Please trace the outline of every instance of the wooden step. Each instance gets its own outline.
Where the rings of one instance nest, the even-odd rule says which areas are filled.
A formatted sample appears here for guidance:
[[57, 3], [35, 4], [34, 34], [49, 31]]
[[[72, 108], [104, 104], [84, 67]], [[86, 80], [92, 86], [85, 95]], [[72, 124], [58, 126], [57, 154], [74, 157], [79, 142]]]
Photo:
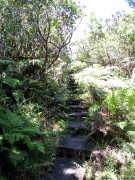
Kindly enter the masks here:
[[71, 99], [67, 101], [67, 105], [81, 105], [81, 101], [83, 100], [77, 99]]
[[68, 116], [75, 117], [79, 117], [77, 116], [82, 117], [86, 117], [88, 113], [86, 112], [71, 112], [73, 113], [69, 113]]
[[[77, 179], [82, 180], [84, 179], [85, 172], [87, 170], [83, 167], [81, 166], [83, 165], [82, 162], [78, 161], [74, 161], [70, 159], [64, 158], [58, 158], [54, 161], [55, 165], [55, 168], [53, 168], [53, 172], [49, 175], [49, 180], [73, 180]], [[79, 165], [80, 167], [78, 168], [75, 164], [75, 163]]]
[[88, 125], [88, 123], [84, 122], [72, 122], [70, 123], [69, 123], [68, 127], [71, 129], [82, 129], [87, 127]]
[[71, 158], [73, 159], [85, 161], [87, 159], [89, 159], [92, 146], [91, 144], [90, 146], [90, 144], [86, 142], [85, 137], [86, 136], [76, 136], [66, 135], [63, 140], [60, 146], [59, 147], [59, 152], [61, 156], [62, 157], [67, 158]]
[[86, 112], [72, 112], [67, 115], [74, 121], [78, 121], [76, 122], [81, 121], [85, 118], [86, 118], [88, 113]]
[[68, 106], [72, 113], [73, 112], [86, 112], [88, 109], [88, 107], [84, 105], [70, 105]]
[[82, 151], [90, 151], [91, 146], [86, 142], [85, 137], [86, 136], [74, 136], [66, 135], [63, 140], [62, 144], [59, 146], [62, 148], [75, 150]]

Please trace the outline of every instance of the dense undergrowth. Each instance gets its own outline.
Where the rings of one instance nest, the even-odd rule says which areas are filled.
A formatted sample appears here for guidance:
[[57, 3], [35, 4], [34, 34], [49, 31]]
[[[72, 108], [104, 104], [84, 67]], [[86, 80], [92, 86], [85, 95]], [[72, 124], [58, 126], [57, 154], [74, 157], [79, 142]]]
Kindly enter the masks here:
[[87, 141], [93, 141], [95, 145], [94, 145], [90, 159], [86, 164], [87, 169], [86, 174], [86, 179], [134, 179], [135, 165], [134, 158], [135, 152], [134, 147], [135, 149], [135, 135], [134, 137], [135, 131], [134, 119], [135, 115], [134, 113], [135, 101], [135, 89], [131, 79], [123, 77], [119, 75], [119, 70], [117, 66], [102, 66], [98, 64], [94, 64], [89, 66], [83, 62], [76, 60], [78, 61], [73, 61], [69, 68], [74, 72], [75, 82], [79, 84], [80, 99], [81, 97], [89, 107], [87, 121], [89, 122], [89, 126], [87, 136]]
[[[9, 179], [27, 179], [32, 178], [38, 179], [47, 175], [47, 173], [53, 164], [53, 160], [55, 156], [56, 150], [60, 140], [63, 132], [66, 128], [66, 123], [65, 121], [66, 117], [63, 111], [63, 107], [65, 106], [65, 102], [67, 98], [67, 71], [62, 69], [67, 64], [62, 61], [59, 62], [60, 64], [52, 68], [48, 74], [48, 79], [47, 88], [45, 88], [41, 80], [34, 77], [32, 73], [36, 72], [42, 63], [41, 61], [37, 60], [26, 61], [22, 61], [18, 63], [14, 61], [5, 61], [1, 61], [0, 65], [3, 70], [1, 75], [0, 104], [0, 150], [1, 156], [0, 158], [1, 176], [5, 176]], [[8, 167], [8, 173], [6, 168], [6, 167]]]

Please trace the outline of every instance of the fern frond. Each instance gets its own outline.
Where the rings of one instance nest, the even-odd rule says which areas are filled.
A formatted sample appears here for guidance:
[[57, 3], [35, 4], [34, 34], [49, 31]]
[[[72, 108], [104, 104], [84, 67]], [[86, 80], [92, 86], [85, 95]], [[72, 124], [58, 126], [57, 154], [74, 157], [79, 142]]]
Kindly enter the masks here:
[[123, 150], [125, 151], [129, 151], [135, 155], [135, 149], [128, 143], [124, 143], [123, 146]]
[[4, 135], [0, 135], [0, 146], [2, 146], [3, 136]]
[[14, 148], [10, 150], [9, 155], [10, 160], [13, 165], [16, 166], [21, 160], [22, 162], [27, 155], [28, 157], [28, 154], [24, 151], [22, 151], [16, 148]]
[[42, 133], [39, 129], [30, 127], [25, 127], [19, 131], [22, 132], [22, 133], [31, 135], [42, 134]]
[[12, 112], [8, 110], [7, 112], [6, 110], [7, 116], [8, 121], [9, 119], [9, 124], [13, 127], [21, 127], [22, 126], [24, 122], [22, 118], [18, 115], [14, 113], [12, 113]]
[[42, 153], [45, 153], [45, 149], [43, 143], [40, 141], [35, 141], [33, 142], [36, 147], [38, 150], [39, 151]]
[[116, 141], [119, 143], [126, 143], [125, 140], [119, 137], [116, 137], [112, 139], [111, 142]]
[[112, 123], [115, 125], [122, 129], [123, 129], [128, 125], [127, 121], [122, 121], [124, 122], [120, 122]]
[[9, 141], [7, 142], [10, 142], [12, 144], [21, 140], [23, 140], [24, 137], [25, 136], [20, 133], [16, 133], [12, 132], [12, 134], [8, 134], [8, 132], [5, 136], [5, 139]]
[[15, 64], [15, 61], [11, 60], [0, 60], [0, 64]]
[[18, 89], [17, 90], [13, 90], [12, 93], [16, 101], [18, 102], [18, 101], [23, 99], [24, 97], [24, 92], [22, 90]]
[[29, 149], [32, 150], [34, 149], [34, 144], [31, 140], [30, 137], [25, 135], [23, 140], [23, 144], [26, 144]]
[[127, 131], [128, 135], [132, 137], [132, 139], [133, 137], [135, 141], [135, 131], [128, 131], [128, 133]]
[[0, 89], [0, 98], [5, 98], [7, 95], [4, 89]]
[[135, 91], [134, 93], [133, 89], [129, 89], [127, 92], [128, 96], [127, 95], [127, 100], [129, 109], [131, 109], [133, 107], [135, 98]]
[[3, 80], [3, 84], [5, 84], [9, 86], [14, 89], [15, 88], [20, 85], [21, 85], [21, 83], [18, 79], [12, 78], [7, 76], [7, 78], [6, 76]]

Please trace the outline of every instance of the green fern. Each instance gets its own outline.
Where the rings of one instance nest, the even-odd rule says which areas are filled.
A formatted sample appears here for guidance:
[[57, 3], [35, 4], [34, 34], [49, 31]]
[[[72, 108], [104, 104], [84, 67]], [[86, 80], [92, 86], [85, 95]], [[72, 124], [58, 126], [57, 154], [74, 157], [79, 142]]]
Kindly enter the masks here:
[[19, 86], [20, 85], [21, 85], [20, 81], [17, 79], [13, 78], [6, 76], [8, 77], [3, 78], [3, 84], [5, 84], [9, 86], [13, 89]]
[[15, 167], [20, 161], [24, 161], [25, 157], [29, 156], [28, 155], [28, 153], [25, 153], [27, 152], [21, 150], [14, 147], [14, 148], [9, 151], [9, 157], [11, 162]]
[[19, 101], [24, 99], [24, 94], [23, 90], [18, 89], [16, 90], [12, 90], [12, 94], [17, 102], [19, 102]]
[[16, 142], [20, 142], [18, 141], [23, 140], [24, 136], [24, 135], [20, 133], [16, 133], [12, 132], [14, 133], [10, 134], [9, 133], [5, 134], [5, 139], [9, 141], [7, 142], [10, 142], [10, 144], [14, 144]]
[[129, 136], [133, 138], [135, 142], [135, 131], [129, 131], [127, 132]]
[[23, 139], [23, 144], [26, 144], [29, 149], [29, 150], [33, 150], [34, 148], [34, 143], [33, 143], [28, 135], [25, 135]]
[[6, 97], [7, 96], [5, 90], [1, 88], [0, 91], [0, 95], [1, 99]]
[[122, 129], [123, 129], [127, 127], [128, 123], [127, 121], [122, 121], [124, 122], [117, 122], [113, 124], [117, 126]]
[[15, 61], [11, 60], [1, 60], [0, 58], [0, 64], [15, 64]]
[[114, 142], [115, 141], [121, 144], [122, 143], [126, 144], [125, 143], [127, 142], [125, 140], [119, 137], [116, 137], [112, 139], [111, 142]]
[[135, 90], [131, 87], [127, 87], [129, 88], [118, 88], [115, 90], [107, 93], [106, 100], [107, 105], [109, 110], [110, 110], [112, 114], [113, 116], [116, 112], [116, 110], [126, 108], [126, 110], [130, 110], [134, 107], [135, 103]]
[[112, 91], [108, 93], [107, 92], [106, 100], [107, 106], [108, 104], [108, 108], [111, 112], [113, 116], [116, 112], [118, 101], [118, 92], [116, 91]]
[[11, 112], [12, 111], [7, 110], [9, 111], [6, 111], [7, 115], [7, 118], [9, 122], [9, 126], [10, 125], [13, 127], [18, 127], [18, 128], [22, 126], [24, 122], [24, 121], [20, 116], [16, 114]]
[[0, 148], [2, 145], [3, 137], [4, 136], [0, 135]]
[[21, 129], [20, 132], [24, 133], [22, 134], [27, 134], [31, 135], [40, 134], [41, 136], [42, 132], [37, 128], [31, 127], [25, 127]]
[[45, 153], [45, 149], [43, 143], [40, 141], [36, 141], [38, 140], [34, 141], [33, 143], [38, 150], [39, 152], [44, 153]]
[[128, 97], [127, 95], [128, 98], [127, 101], [129, 109], [133, 109], [132, 108], [134, 104], [135, 96], [135, 90], [133, 89], [129, 89], [127, 92]]
[[8, 180], [4, 177], [0, 176], [0, 180]]
[[121, 148], [125, 151], [129, 152], [129, 151], [135, 155], [135, 150], [129, 143], [125, 143], [124, 141], [123, 146], [123, 148]]

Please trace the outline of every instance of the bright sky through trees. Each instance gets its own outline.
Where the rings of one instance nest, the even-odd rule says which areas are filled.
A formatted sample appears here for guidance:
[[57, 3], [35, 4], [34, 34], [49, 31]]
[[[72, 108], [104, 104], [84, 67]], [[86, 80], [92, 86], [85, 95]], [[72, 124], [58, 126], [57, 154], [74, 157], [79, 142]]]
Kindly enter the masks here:
[[[117, 11], [126, 10], [124, 11], [131, 12], [131, 8], [129, 7], [127, 2], [124, 0], [80, 0], [80, 4], [85, 6], [86, 8], [85, 12], [86, 12], [87, 15], [90, 15], [91, 12], [94, 12], [98, 18], [110, 18], [112, 14], [113, 14]], [[74, 0], [77, 2], [78, 2], [78, 0]]]
[[124, 10], [125, 11], [129, 13], [133, 11], [133, 9], [129, 7], [128, 2], [127, 4], [126, 0], [79, 0], [75, 0], [77, 3], [78, 1], [81, 6], [85, 6], [84, 11], [86, 15], [86, 17], [84, 17], [82, 21], [74, 35], [73, 40], [77, 38], [78, 37], [82, 36], [82, 33], [87, 26], [87, 23], [91, 13], [94, 12], [95, 14], [98, 18], [107, 19], [111, 18], [112, 14], [115, 14], [115, 12]]

